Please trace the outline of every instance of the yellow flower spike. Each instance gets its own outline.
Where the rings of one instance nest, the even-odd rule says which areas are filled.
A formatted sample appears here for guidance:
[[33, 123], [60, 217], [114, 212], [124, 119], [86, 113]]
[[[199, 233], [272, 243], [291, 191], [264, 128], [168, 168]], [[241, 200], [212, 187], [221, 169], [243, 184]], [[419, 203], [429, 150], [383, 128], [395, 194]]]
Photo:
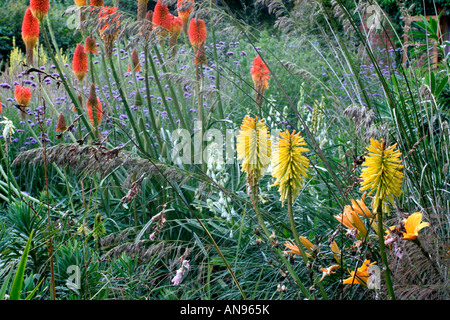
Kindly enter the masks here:
[[352, 209], [360, 215], [369, 218], [373, 218], [374, 216], [370, 211], [367, 206], [366, 206], [364, 201], [367, 193], [366, 191], [360, 200], [356, 200], [352, 199], [350, 200], [352, 204]]
[[422, 213], [418, 212], [414, 212], [416, 213], [411, 214], [408, 218], [403, 220], [406, 232], [402, 232], [403, 234], [403, 240], [416, 240], [418, 236], [419, 231], [424, 228], [429, 226], [430, 224], [427, 222], [421, 222], [422, 220]]
[[341, 252], [338, 246], [338, 245], [334, 239], [330, 246], [333, 253], [333, 255], [335, 259], [338, 264], [341, 264]]
[[371, 138], [371, 143], [367, 150], [369, 151], [365, 161], [362, 165], [365, 169], [362, 169], [361, 177], [363, 180], [361, 184], [361, 191], [370, 190], [369, 195], [374, 192], [376, 193], [373, 203], [373, 210], [376, 212], [380, 203], [380, 199], [386, 199], [393, 203], [393, 196], [400, 196], [402, 192], [401, 190], [401, 186], [404, 175], [401, 171], [402, 167], [400, 157], [402, 152], [395, 150], [397, 143], [387, 148], [384, 139], [380, 142]]
[[237, 137], [237, 148], [238, 160], [243, 160], [241, 165], [242, 169], [241, 170], [247, 174], [247, 181], [250, 186], [254, 186], [263, 175], [265, 170], [270, 163], [271, 149], [270, 134], [267, 127], [264, 122], [264, 120], [258, 120], [258, 118], [253, 118], [249, 116], [245, 116], [242, 123], [240, 132]]
[[306, 143], [300, 133], [301, 132], [295, 133], [295, 129], [291, 134], [287, 129], [286, 132], [281, 132], [274, 147], [274, 155], [272, 158], [272, 162], [274, 170], [272, 175], [276, 180], [272, 186], [279, 186], [280, 200], [283, 206], [285, 201], [288, 197], [289, 190], [292, 190], [292, 203], [300, 191], [305, 178], [307, 176], [309, 164], [309, 159], [302, 155], [302, 154], [310, 150], [303, 147]]
[[367, 287], [367, 282], [370, 275], [368, 272], [368, 268], [376, 263], [377, 262], [370, 263], [370, 260], [366, 259], [361, 267], [359, 267], [356, 271], [352, 271], [348, 270], [351, 276], [343, 281], [342, 283], [345, 284], [359, 284], [364, 286]]

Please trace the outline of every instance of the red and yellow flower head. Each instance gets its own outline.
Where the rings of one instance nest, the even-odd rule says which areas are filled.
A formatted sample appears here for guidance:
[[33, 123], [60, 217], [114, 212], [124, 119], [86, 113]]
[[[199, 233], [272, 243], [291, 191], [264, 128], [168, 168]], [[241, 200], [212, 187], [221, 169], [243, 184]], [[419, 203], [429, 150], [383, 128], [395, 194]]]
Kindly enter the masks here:
[[32, 49], [37, 44], [39, 37], [39, 31], [40, 31], [38, 18], [34, 17], [30, 8], [29, 7], [26, 11], [23, 21], [22, 28], [22, 38], [25, 44], [27, 49], [30, 48]]
[[170, 28], [172, 21], [171, 15], [169, 11], [168, 6], [165, 4], [160, 0], [158, 0], [154, 8], [152, 19], [153, 24], [156, 26], [160, 26], [164, 28], [165, 29], [170, 30]]
[[269, 86], [268, 82], [270, 78], [270, 72], [267, 66], [263, 61], [260, 56], [256, 56], [254, 59], [251, 70], [251, 74], [256, 90], [260, 92], [265, 92], [263, 91], [269, 87]]
[[18, 85], [16, 85], [14, 93], [14, 97], [15, 97], [17, 103], [21, 106], [26, 106], [28, 105], [30, 101], [32, 96], [30, 88]]
[[79, 82], [82, 82], [86, 74], [87, 74], [89, 65], [88, 60], [87, 54], [85, 53], [85, 49], [83, 45], [78, 43], [74, 53], [72, 64], [73, 71]]
[[195, 49], [195, 51], [198, 50], [199, 46], [205, 42], [207, 37], [207, 31], [205, 21], [201, 19], [192, 18], [189, 25], [189, 29], [188, 33], [190, 42]]
[[32, 12], [33, 15], [41, 22], [48, 12], [49, 8], [49, 0], [30, 0], [30, 8]]

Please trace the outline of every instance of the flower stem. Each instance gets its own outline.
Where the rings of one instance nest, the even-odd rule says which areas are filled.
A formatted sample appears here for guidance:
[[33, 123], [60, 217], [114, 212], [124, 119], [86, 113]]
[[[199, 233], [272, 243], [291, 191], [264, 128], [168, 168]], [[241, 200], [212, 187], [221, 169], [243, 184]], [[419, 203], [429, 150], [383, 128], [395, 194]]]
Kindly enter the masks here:
[[380, 249], [380, 254], [385, 268], [384, 272], [385, 276], [386, 285], [388, 289], [389, 295], [391, 296], [392, 300], [396, 300], [395, 295], [392, 284], [391, 276], [390, 275], [390, 271], [385, 250], [385, 246], [383, 234], [383, 212], [382, 207], [383, 203], [383, 199], [381, 197], [377, 210], [378, 232], [378, 237]]

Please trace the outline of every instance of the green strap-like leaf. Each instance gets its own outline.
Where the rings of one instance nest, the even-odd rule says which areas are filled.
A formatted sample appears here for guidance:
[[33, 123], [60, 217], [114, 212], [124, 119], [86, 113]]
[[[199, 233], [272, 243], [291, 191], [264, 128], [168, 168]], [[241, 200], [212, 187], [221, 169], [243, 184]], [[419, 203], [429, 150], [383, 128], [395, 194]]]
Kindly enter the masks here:
[[30, 235], [21, 259], [12, 285], [11, 292], [9, 300], [20, 300], [20, 297], [22, 289], [24, 279], [24, 275], [30, 247], [33, 234], [33, 229]]

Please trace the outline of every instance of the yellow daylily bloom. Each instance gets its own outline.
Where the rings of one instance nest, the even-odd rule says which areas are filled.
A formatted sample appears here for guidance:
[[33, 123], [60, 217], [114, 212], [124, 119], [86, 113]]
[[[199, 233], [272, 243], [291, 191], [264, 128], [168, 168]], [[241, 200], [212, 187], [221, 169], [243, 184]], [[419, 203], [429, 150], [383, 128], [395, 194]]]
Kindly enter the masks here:
[[368, 272], [368, 268], [376, 263], [377, 262], [370, 263], [370, 260], [366, 259], [361, 267], [359, 267], [356, 271], [351, 271], [349, 270], [351, 277], [347, 278], [348, 279], [343, 280], [343, 284], [359, 284], [367, 287], [367, 282], [370, 275]]
[[341, 264], [341, 252], [336, 241], [333, 240], [333, 241], [330, 246], [333, 253], [333, 255], [338, 264]]
[[358, 231], [357, 238], [364, 237], [367, 235], [367, 229], [364, 224], [364, 223], [357, 213], [353, 211], [352, 207], [347, 205], [348, 206], [344, 206], [344, 212], [343, 214], [335, 215], [334, 217], [346, 227], [349, 229], [357, 229]]
[[365, 192], [362, 197], [361, 200], [356, 200], [352, 199], [350, 200], [352, 204], [352, 209], [360, 215], [369, 218], [373, 218], [373, 215], [365, 204], [364, 200], [367, 193], [368, 192]]
[[416, 213], [411, 214], [408, 218], [403, 220], [406, 232], [402, 232], [403, 234], [403, 240], [413, 240], [417, 239], [419, 231], [424, 228], [429, 226], [430, 224], [427, 222], [421, 222], [422, 220], [422, 213], [418, 212], [414, 212]]

